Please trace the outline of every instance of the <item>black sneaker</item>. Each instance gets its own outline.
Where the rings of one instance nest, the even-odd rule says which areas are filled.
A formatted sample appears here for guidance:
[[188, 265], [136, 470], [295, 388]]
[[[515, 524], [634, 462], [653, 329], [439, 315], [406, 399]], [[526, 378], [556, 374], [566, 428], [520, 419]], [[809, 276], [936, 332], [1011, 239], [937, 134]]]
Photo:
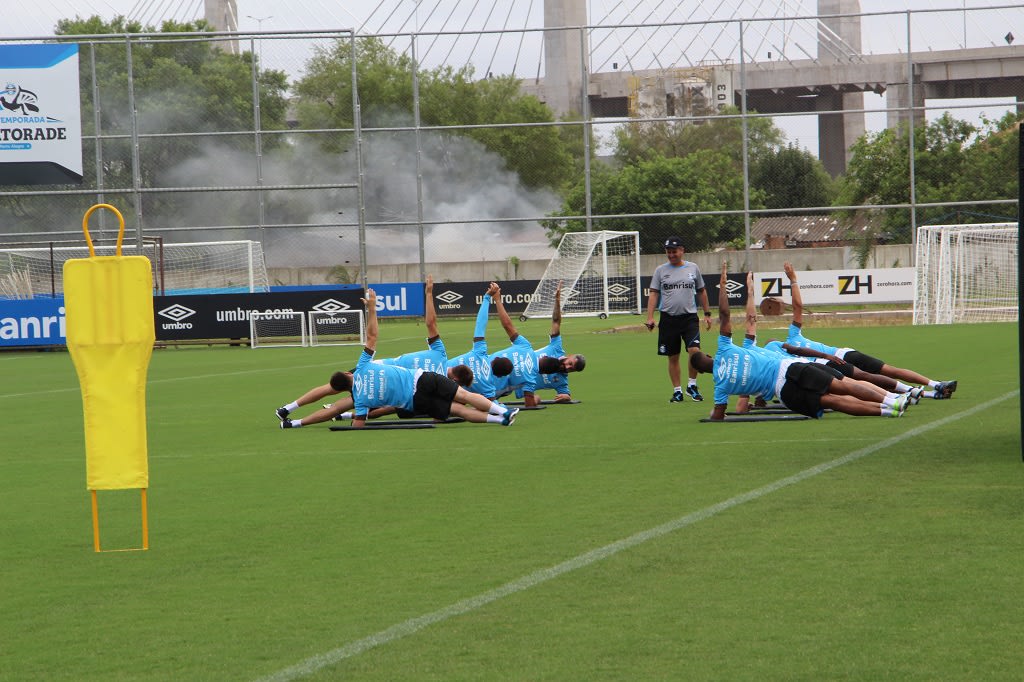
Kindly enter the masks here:
[[279, 425], [281, 429], [287, 429], [294, 428], [290, 419], [286, 418], [283, 418]]
[[516, 416], [520, 410], [517, 408], [508, 409], [503, 417], [502, 424], [504, 426], [511, 426], [514, 422]]
[[675, 391], [670, 399], [670, 403], [683, 402], [684, 400], [684, 395], [682, 391]]
[[686, 389], [686, 393], [690, 396], [693, 401], [698, 402], [703, 401], [703, 398], [698, 389], [696, 385], [688, 385]]
[[[948, 399], [952, 397], [952, 393], [955, 388], [956, 381], [952, 382], [939, 382], [937, 386], [933, 390], [933, 395], [934, 399]], [[952, 389], [950, 386], [952, 383]]]
[[288, 419], [290, 413], [287, 408], [282, 406], [275, 410], [275, 415], [283, 422]]

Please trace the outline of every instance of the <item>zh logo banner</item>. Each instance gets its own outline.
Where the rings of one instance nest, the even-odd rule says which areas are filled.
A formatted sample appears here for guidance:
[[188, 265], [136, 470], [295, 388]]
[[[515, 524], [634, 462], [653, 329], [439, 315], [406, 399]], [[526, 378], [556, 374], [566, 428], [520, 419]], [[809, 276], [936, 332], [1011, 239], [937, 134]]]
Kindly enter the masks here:
[[855, 295], [860, 294], [862, 289], [866, 289], [867, 294], [872, 294], [872, 275], [866, 275], [862, 276], [858, 275], [841, 275], [838, 277], [839, 295]]
[[791, 290], [791, 285], [781, 277], [761, 278], [761, 297], [783, 297], [783, 292]]

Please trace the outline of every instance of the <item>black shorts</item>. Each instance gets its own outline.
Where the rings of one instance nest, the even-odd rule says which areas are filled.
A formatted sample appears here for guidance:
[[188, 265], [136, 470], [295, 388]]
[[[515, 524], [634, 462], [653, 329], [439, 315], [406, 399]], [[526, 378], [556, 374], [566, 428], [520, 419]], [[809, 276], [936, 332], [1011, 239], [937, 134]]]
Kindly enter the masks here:
[[417, 381], [413, 402], [413, 410], [416, 415], [424, 414], [436, 419], [443, 420], [449, 418], [451, 411], [451, 405], [456, 396], [459, 387], [457, 383], [446, 376], [432, 372], [424, 372]]
[[836, 371], [819, 364], [803, 362], [795, 362], [786, 369], [786, 379], [779, 396], [782, 403], [792, 411], [814, 418], [819, 418], [823, 412], [820, 402], [821, 396], [827, 393], [832, 381], [836, 379]]
[[880, 374], [884, 364], [883, 361], [855, 350], [851, 350], [846, 353], [843, 359], [850, 364], [865, 372], [876, 374]]
[[855, 369], [853, 365], [847, 362], [840, 363], [834, 361], [824, 362], [825, 366], [837, 372], [842, 376], [853, 378], [854, 369]]
[[683, 347], [690, 348], [700, 348], [700, 321], [697, 315], [693, 313], [678, 315], [673, 315], [665, 313], [661, 313], [658, 325], [659, 330], [658, 339], [658, 355], [665, 356], [679, 355]]

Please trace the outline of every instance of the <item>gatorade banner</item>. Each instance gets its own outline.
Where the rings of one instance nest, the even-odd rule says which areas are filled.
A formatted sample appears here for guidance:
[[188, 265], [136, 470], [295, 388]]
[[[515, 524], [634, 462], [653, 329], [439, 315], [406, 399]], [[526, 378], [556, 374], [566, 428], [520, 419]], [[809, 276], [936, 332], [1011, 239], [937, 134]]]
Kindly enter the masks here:
[[79, 53], [77, 44], [17, 44], [0, 46], [0, 185], [68, 184], [81, 183], [83, 173], [79, 87]]

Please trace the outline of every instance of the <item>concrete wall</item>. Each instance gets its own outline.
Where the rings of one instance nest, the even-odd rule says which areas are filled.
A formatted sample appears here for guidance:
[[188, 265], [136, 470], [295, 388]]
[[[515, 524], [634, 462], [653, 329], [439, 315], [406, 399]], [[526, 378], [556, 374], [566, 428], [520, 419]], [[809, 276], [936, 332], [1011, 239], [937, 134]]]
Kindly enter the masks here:
[[[783, 262], [790, 261], [798, 271], [817, 270], [856, 269], [860, 267], [853, 247], [827, 247], [827, 248], [751, 250], [749, 262], [744, 251], [730, 251], [687, 254], [686, 259], [697, 263], [703, 273], [718, 273], [723, 258], [728, 259], [733, 272], [751, 269], [756, 272], [783, 271]], [[548, 264], [548, 260], [522, 260], [516, 272], [506, 260], [426, 263], [426, 271], [434, 276], [436, 281], [470, 282], [521, 279], [536, 280], [542, 277]], [[271, 268], [268, 272], [271, 285], [308, 285], [338, 283], [330, 279], [331, 268]], [[913, 266], [912, 246], [908, 244], [875, 246], [865, 267], [878, 268]], [[403, 282], [420, 281], [419, 265], [415, 263], [370, 266], [367, 278], [369, 282]], [[648, 275], [666, 259], [662, 254], [641, 255], [641, 275]], [[358, 282], [360, 278], [358, 270], [354, 268], [348, 272]]]

